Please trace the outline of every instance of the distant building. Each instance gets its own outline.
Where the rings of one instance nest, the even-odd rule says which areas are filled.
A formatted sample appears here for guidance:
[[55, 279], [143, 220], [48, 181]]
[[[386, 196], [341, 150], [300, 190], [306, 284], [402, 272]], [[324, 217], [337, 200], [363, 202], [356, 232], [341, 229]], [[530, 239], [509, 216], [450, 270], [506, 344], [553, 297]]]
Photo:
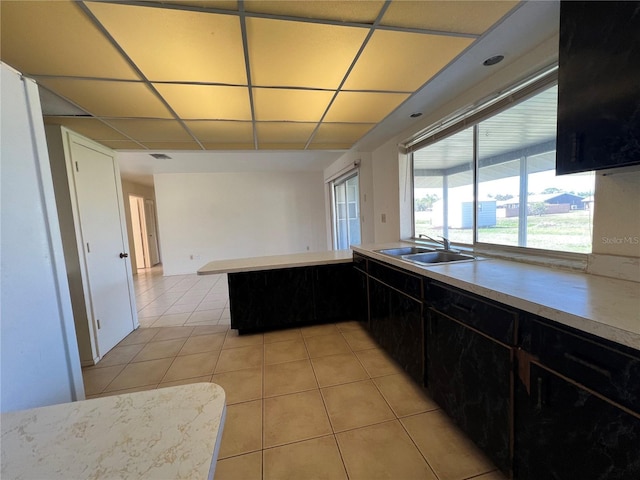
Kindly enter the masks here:
[[[469, 201], [467, 202], [450, 202], [447, 222], [449, 228], [466, 229], [473, 228], [473, 202]], [[478, 214], [477, 219], [478, 223], [478, 227], [488, 227], [495, 226], [497, 222], [496, 211], [496, 200], [478, 201]], [[432, 211], [432, 227], [442, 227], [444, 222], [443, 213], [443, 202], [440, 200], [434, 203]]]
[[[530, 214], [532, 205], [543, 203], [545, 206], [544, 214], [562, 213], [566, 213], [572, 210], [583, 210], [589, 208], [589, 205], [582, 196], [569, 193], [553, 193], [551, 194], [544, 194], [530, 195], [527, 197], [528, 203], [528, 211]], [[497, 202], [498, 217], [514, 217], [519, 215], [519, 197], [515, 197], [507, 200]]]
[[583, 203], [585, 211], [586, 210], [591, 210], [593, 209], [594, 197], [593, 195], [583, 199]]

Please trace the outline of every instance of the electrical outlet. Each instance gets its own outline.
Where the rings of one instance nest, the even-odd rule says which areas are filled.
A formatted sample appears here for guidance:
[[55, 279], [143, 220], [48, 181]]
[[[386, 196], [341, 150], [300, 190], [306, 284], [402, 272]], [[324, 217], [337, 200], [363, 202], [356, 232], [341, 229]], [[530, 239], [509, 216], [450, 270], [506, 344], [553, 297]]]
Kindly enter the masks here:
[[386, 223], [386, 215], [387, 214], [383, 213], [381, 215], [381, 223]]

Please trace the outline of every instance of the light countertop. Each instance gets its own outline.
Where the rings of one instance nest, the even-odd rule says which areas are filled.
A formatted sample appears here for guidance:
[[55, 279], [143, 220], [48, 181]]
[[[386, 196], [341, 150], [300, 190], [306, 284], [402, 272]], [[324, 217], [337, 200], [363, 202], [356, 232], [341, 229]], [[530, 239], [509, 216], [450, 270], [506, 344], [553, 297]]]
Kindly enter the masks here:
[[226, 410], [224, 389], [214, 383], [198, 383], [55, 405], [2, 414], [1, 479], [90, 479], [107, 478], [130, 479], [213, 479]]
[[518, 262], [487, 258], [477, 261], [423, 266], [376, 252], [380, 249], [408, 245], [400, 242], [391, 244], [354, 246], [352, 250], [367, 256], [441, 282], [586, 332], [640, 350], [640, 283], [624, 280], [539, 266]]
[[336, 263], [347, 263], [352, 261], [352, 250], [339, 250], [337, 251], [311, 252], [294, 254], [245, 258], [213, 261], [208, 263], [198, 270], [198, 275], [245, 272], [276, 269], [320, 265]]

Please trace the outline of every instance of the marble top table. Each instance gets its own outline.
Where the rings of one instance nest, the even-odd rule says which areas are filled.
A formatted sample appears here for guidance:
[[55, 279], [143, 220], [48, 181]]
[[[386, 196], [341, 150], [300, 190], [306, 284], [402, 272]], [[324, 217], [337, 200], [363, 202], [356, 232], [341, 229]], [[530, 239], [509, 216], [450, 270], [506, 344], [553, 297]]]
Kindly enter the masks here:
[[16, 479], [213, 479], [226, 412], [225, 391], [214, 383], [198, 383], [62, 404], [1, 414], [1, 467], [0, 476], [3, 480]]

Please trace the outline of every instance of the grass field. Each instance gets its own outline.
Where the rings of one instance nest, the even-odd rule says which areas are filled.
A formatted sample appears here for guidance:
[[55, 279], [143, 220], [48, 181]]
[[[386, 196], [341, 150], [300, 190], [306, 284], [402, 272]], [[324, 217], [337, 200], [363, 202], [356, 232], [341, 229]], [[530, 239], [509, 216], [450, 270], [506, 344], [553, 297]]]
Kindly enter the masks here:
[[[591, 253], [592, 223], [591, 212], [587, 210], [583, 211], [578, 210], [567, 213], [532, 216], [527, 216], [527, 247], [542, 249], [583, 253]], [[517, 246], [518, 242], [518, 218], [498, 218], [495, 226], [478, 229], [478, 242]], [[416, 236], [421, 233], [434, 237], [441, 235], [442, 229], [431, 227], [430, 212], [416, 212], [415, 217], [416, 222], [415, 229]], [[472, 243], [472, 229], [449, 229], [449, 239], [453, 242]]]

